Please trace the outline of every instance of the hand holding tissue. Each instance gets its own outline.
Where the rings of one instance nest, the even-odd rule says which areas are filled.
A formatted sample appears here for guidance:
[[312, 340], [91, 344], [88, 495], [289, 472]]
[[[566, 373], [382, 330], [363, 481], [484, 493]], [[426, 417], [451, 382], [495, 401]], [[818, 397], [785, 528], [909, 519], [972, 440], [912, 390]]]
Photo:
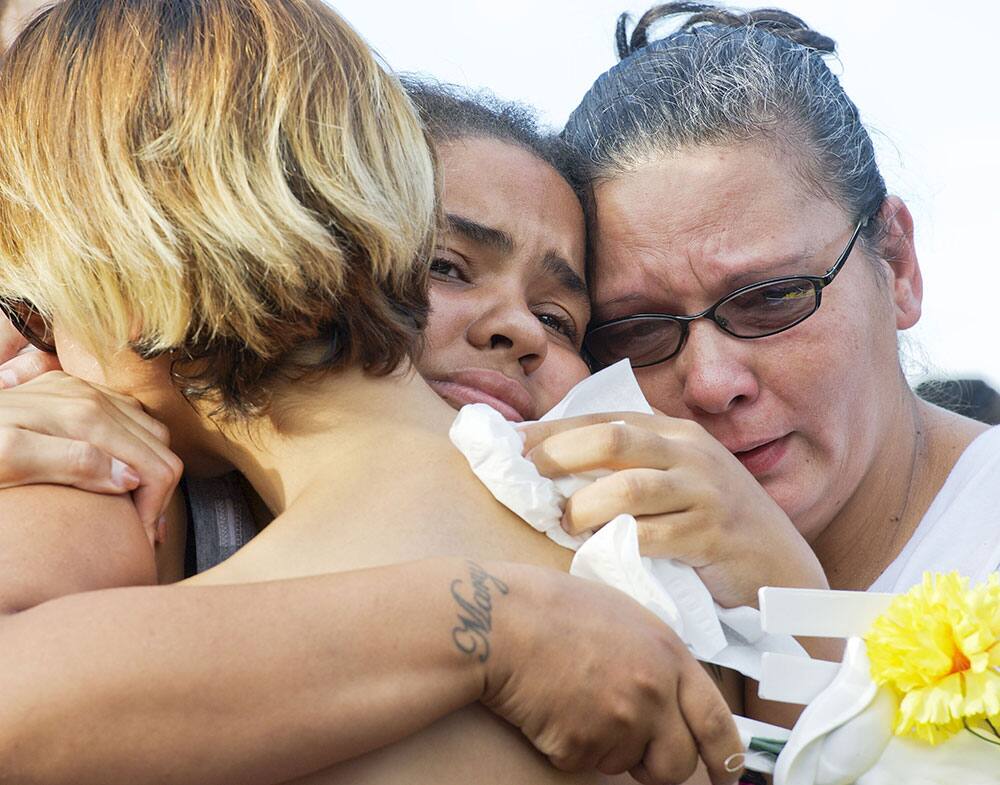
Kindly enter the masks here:
[[[641, 555], [636, 517], [620, 513], [592, 534], [571, 535], [561, 527], [567, 498], [611, 472], [591, 471], [548, 479], [523, 455], [524, 441], [517, 428], [484, 404], [464, 407], [451, 429], [451, 439], [468, 460], [473, 471], [499, 501], [558, 544], [576, 551], [570, 571], [575, 575], [605, 583], [627, 593], [669, 625], [698, 659], [732, 668], [760, 682], [760, 697], [808, 705], [792, 732], [740, 717], [735, 718], [746, 748], [745, 765], [758, 771], [773, 772], [776, 785], [887, 785], [901, 781], [930, 785], [1000, 785], [1000, 726], [974, 717], [967, 728], [935, 746], [893, 734], [893, 718], [899, 714], [899, 696], [874, 678], [862, 633], [893, 599], [892, 595], [807, 589], [761, 589], [760, 611], [750, 607], [724, 608], [717, 604], [696, 571], [680, 561]], [[542, 421], [609, 413], [652, 414], [626, 361], [603, 370], [576, 386]], [[842, 664], [810, 660], [792, 634], [850, 638]], [[1000, 578], [986, 590], [1000, 608]], [[762, 565], [761, 582], [774, 576]], [[1000, 653], [1000, 629], [992, 643]]]
[[[523, 441], [515, 426], [489, 407], [479, 404], [463, 408], [451, 429], [451, 440], [467, 459], [473, 471], [499, 501], [558, 544], [577, 551], [570, 573], [604, 582], [629, 594], [673, 628], [698, 659], [735, 669], [754, 678], [760, 677], [760, 655], [766, 651], [805, 656], [802, 648], [789, 636], [766, 635], [760, 628], [758, 611], [749, 607], [721, 608], [692, 567], [671, 559], [650, 559], [639, 554], [637, 521], [630, 515], [619, 515], [592, 536], [571, 536], [560, 525], [567, 498], [609, 472], [605, 469], [550, 480], [540, 474], [534, 464], [522, 455]], [[613, 412], [652, 414], [627, 363], [619, 362], [576, 386], [542, 421]]]

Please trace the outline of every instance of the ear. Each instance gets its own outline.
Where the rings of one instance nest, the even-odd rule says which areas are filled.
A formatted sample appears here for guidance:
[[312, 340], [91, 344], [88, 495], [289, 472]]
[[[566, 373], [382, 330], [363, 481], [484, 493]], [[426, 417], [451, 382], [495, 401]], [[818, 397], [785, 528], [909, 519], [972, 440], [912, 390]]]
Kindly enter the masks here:
[[881, 229], [878, 236], [878, 254], [887, 264], [892, 287], [897, 330], [904, 330], [914, 326], [920, 318], [923, 292], [922, 277], [915, 250], [913, 218], [905, 203], [897, 196], [890, 195], [883, 202], [877, 217]]

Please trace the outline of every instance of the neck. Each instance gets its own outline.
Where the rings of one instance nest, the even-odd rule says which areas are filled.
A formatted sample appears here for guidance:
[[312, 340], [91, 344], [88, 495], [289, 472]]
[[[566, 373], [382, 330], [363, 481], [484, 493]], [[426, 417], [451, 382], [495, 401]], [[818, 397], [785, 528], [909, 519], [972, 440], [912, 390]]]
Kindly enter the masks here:
[[234, 466], [244, 475], [274, 515], [280, 515], [315, 484], [352, 472], [376, 460], [381, 466], [391, 463], [393, 445], [406, 445], [408, 454], [422, 443], [439, 442], [449, 428], [455, 414], [410, 367], [379, 378], [354, 369], [309, 382], [300, 382], [276, 396], [271, 414], [242, 429], [230, 431], [218, 457]]
[[986, 427], [921, 401], [905, 384], [896, 405], [890, 409], [895, 414], [886, 432], [882, 435], [870, 469], [856, 490], [812, 544], [833, 589], [866, 590], [907, 544], [964, 449]]
[[34, 15], [48, 4], [41, 4], [36, 0], [0, 0], [0, 51], [9, 46], [20, 31]]

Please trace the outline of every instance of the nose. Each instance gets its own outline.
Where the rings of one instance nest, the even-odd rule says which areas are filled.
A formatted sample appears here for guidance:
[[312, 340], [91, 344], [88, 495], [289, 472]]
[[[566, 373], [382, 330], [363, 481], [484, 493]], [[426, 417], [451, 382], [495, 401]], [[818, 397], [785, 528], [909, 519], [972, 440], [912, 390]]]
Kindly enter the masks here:
[[511, 293], [499, 293], [498, 297], [487, 303], [483, 303], [483, 308], [467, 329], [467, 341], [481, 351], [498, 352], [516, 360], [525, 374], [532, 374], [544, 361], [548, 347], [548, 338], [544, 326], [521, 298]]
[[695, 414], [722, 414], [741, 404], [754, 401], [759, 393], [758, 381], [753, 371], [743, 359], [746, 355], [746, 342], [727, 335], [707, 319], [691, 323], [685, 347], [673, 361], [682, 386], [682, 399], [686, 407]]

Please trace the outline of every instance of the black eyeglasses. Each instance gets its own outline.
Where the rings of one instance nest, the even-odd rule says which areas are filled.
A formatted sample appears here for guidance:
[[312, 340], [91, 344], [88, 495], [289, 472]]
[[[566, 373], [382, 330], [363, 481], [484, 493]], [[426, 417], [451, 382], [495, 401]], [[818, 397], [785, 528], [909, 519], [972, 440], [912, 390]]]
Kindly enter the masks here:
[[43, 352], [56, 353], [56, 348], [51, 336], [51, 332], [45, 321], [31, 303], [23, 300], [10, 300], [0, 299], [0, 310], [10, 321], [17, 330], [34, 346]]
[[721, 330], [734, 337], [744, 339], [762, 338], [788, 330], [811, 316], [820, 307], [822, 290], [832, 282], [844, 265], [869, 218], [863, 218], [857, 225], [849, 242], [834, 265], [822, 276], [794, 276], [774, 278], [742, 287], [726, 295], [705, 311], [692, 316], [646, 313], [610, 320], [591, 327], [584, 340], [584, 348], [596, 365], [604, 367], [627, 358], [633, 368], [645, 367], [666, 361], [679, 353], [685, 344], [691, 321], [704, 318], [711, 319]]

